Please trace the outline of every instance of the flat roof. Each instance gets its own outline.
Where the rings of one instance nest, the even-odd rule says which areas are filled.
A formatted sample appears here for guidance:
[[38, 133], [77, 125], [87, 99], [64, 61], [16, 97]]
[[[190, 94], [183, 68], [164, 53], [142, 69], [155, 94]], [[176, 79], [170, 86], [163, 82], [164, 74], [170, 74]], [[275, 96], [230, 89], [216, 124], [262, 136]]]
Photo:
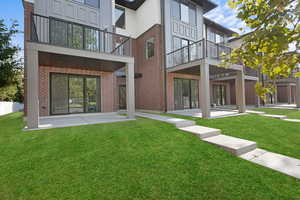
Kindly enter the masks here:
[[[123, 6], [130, 9], [136, 10], [147, 0], [115, 0], [115, 3], [119, 5]], [[203, 7], [205, 13], [217, 7], [217, 5], [209, 0], [190, 0], [193, 2]]]

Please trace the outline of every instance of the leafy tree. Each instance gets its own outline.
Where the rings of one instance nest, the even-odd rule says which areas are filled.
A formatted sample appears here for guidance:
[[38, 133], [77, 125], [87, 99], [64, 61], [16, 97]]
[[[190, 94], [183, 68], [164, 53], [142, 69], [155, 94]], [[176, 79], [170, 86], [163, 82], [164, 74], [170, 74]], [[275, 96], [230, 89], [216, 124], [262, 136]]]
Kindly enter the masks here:
[[12, 45], [12, 37], [16, 34], [20, 32], [17, 30], [18, 24], [14, 21], [10, 27], [8, 27], [4, 24], [4, 20], [0, 18], [0, 91], [1, 95], [0, 96], [0, 100], [5, 101], [11, 101], [15, 100], [22, 101], [23, 97], [22, 81], [23, 73], [22, 63], [20, 58], [18, 58], [18, 53], [20, 49], [16, 46]]
[[238, 18], [242, 20], [252, 31], [242, 37], [242, 43], [240, 47], [236, 49], [234, 49], [230, 57], [224, 59], [224, 64], [237, 63], [247, 66], [254, 69], [267, 76], [271, 81], [271, 83], [263, 86], [262, 83], [256, 83], [256, 89], [257, 93], [265, 102], [266, 98], [266, 95], [274, 93], [276, 80], [281, 77], [289, 77], [299, 62], [300, 57], [296, 50], [291, 52], [289, 49], [289, 45], [294, 43], [298, 50], [300, 46], [300, 0], [229, 0], [228, 5], [232, 8], [236, 9]]

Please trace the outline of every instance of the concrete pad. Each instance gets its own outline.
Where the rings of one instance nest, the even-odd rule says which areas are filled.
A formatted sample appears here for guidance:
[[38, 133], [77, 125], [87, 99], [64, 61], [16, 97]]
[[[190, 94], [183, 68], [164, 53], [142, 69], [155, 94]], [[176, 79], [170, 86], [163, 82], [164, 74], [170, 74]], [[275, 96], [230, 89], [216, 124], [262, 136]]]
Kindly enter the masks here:
[[[238, 116], [243, 114], [245, 113], [240, 113], [236, 110], [225, 110], [215, 109], [211, 109], [211, 118], [221, 118], [225, 117]], [[188, 109], [184, 110], [180, 110], [170, 111], [167, 113], [181, 115], [186, 116], [198, 118], [202, 118], [202, 113], [201, 109]]]
[[220, 135], [216, 136], [207, 138], [204, 138], [203, 141], [210, 142], [208, 143], [214, 144], [226, 150], [235, 154], [236, 155], [240, 155], [246, 153], [255, 149], [256, 147], [256, 142], [254, 142], [242, 139], [224, 135]]
[[300, 120], [298, 119], [283, 119], [284, 121], [295, 122], [300, 123]]
[[218, 129], [210, 128], [202, 126], [194, 125], [196, 126], [191, 126], [180, 128], [179, 129], [183, 131], [191, 133], [196, 136], [200, 138], [201, 139], [202, 139], [218, 135], [220, 135], [221, 131]]
[[265, 114], [265, 112], [259, 111], [250, 110], [246, 110], [246, 113], [255, 114]]
[[281, 119], [285, 119], [288, 117], [284, 115], [277, 115], [265, 114], [261, 114], [261, 116], [269, 117], [279, 119], [283, 120]]
[[262, 149], [259, 149], [252, 151], [245, 154], [239, 157], [252, 162], [272, 169], [277, 171], [294, 177], [300, 179], [300, 160], [279, 154], [266, 151]]
[[26, 128], [23, 130], [32, 130], [47, 129], [51, 128], [68, 127], [86, 125], [93, 124], [108, 123], [126, 121], [131, 120], [135, 120], [133, 119], [129, 119], [125, 116], [122, 116], [115, 113], [90, 113], [85, 114], [75, 114], [65, 115], [53, 116], [41, 117], [40, 120], [39, 128], [35, 129], [26, 129]]
[[158, 115], [156, 114], [144, 113], [139, 112], [135, 114], [137, 116], [154, 120], [162, 121], [168, 123], [175, 125], [178, 128], [190, 126], [192, 126], [196, 124], [195, 121], [182, 119], [178, 118], [174, 118], [166, 116]]

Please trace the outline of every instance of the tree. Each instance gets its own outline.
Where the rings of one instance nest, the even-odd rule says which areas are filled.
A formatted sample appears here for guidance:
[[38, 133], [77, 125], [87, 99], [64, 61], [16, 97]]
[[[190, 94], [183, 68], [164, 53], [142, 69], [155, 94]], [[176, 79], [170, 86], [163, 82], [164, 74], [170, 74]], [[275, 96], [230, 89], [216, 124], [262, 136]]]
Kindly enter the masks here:
[[12, 37], [20, 31], [17, 30], [18, 24], [14, 21], [9, 28], [4, 24], [4, 20], [0, 18], [0, 94], [0, 101], [13, 101], [15, 100], [22, 101], [23, 97], [22, 81], [23, 73], [22, 63], [20, 58], [18, 58], [18, 53], [20, 49], [16, 46], [12, 45]]
[[[256, 83], [256, 92], [265, 102], [267, 94], [274, 93], [276, 80], [281, 77], [289, 77], [299, 62], [300, 57], [296, 50], [290, 51], [289, 46], [290, 44], [294, 44], [299, 51], [300, 47], [300, 0], [229, 0], [228, 5], [237, 11], [237, 17], [243, 21], [252, 31], [242, 37], [242, 43], [240, 47], [233, 50], [230, 58], [225, 58], [223, 64], [225, 65], [233, 63], [238, 63], [256, 70], [267, 76], [271, 80], [270, 84], [263, 85], [260, 83]], [[240, 37], [238, 34], [236, 37]]]

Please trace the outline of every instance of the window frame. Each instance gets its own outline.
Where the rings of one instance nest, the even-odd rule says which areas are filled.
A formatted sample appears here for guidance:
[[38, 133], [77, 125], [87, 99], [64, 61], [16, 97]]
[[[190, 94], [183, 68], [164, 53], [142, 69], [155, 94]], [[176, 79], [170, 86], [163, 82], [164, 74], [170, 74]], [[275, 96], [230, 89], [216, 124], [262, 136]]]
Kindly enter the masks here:
[[[172, 19], [178, 20], [182, 22], [190, 25], [197, 26], [197, 9], [195, 5], [189, 2], [182, 0], [172, 0], [170, 8], [171, 10], [171, 15]], [[183, 11], [182, 6], [186, 6], [188, 8], [188, 12], [186, 18], [187, 16], [187, 20], [184, 20], [183, 18], [182, 9]], [[194, 12], [194, 16], [193, 16], [192, 12]], [[193, 20], [192, 17], [194, 17], [195, 18]]]
[[[125, 8], [118, 5], [115, 5], [114, 12], [114, 19], [115, 17], [114, 22], [115, 27], [122, 29], [126, 29], [126, 9]], [[116, 18], [116, 9], [124, 11], [124, 23], [123, 27], [116, 26], [117, 19]], [[120, 18], [122, 16], [121, 14]]]
[[87, 3], [87, 0], [71, 0], [76, 3], [81, 4], [94, 8], [100, 8], [100, 0], [97, 0], [98, 4], [99, 5], [95, 6], [91, 4]]
[[[155, 36], [152, 36], [148, 38], [145, 42], [145, 56], [146, 60], [148, 60], [154, 57], [155, 57]], [[150, 43], [153, 44], [153, 50], [151, 51], [149, 51], [148, 46], [149, 48], [148, 44]], [[153, 52], [153, 54], [149, 56], [149, 52]]]

